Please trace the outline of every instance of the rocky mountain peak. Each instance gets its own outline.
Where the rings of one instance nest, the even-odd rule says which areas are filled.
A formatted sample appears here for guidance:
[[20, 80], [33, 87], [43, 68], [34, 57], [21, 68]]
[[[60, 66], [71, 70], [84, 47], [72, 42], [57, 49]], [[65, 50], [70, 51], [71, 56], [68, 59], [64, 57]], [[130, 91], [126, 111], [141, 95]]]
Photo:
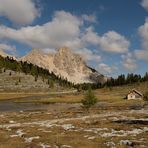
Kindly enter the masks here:
[[25, 56], [20, 59], [20, 60], [29, 62], [30, 63], [34, 64], [47, 69], [51, 72], [53, 72], [57, 75], [67, 79], [67, 80], [72, 82], [75, 83], [92, 83], [97, 82], [98, 79], [101, 83], [105, 81], [106, 81], [105, 77], [98, 72], [96, 71], [94, 71], [89, 67], [87, 65], [80, 55], [73, 53], [71, 49], [65, 46], [66, 47], [59, 48], [55, 54], [48, 54], [44, 53], [37, 49], [34, 49], [29, 53]]
[[66, 71], [69, 76], [74, 76], [75, 74], [75, 72], [79, 71], [80, 73], [83, 69], [84, 65], [84, 63], [81, 57], [80, 56], [73, 53], [70, 48], [66, 47], [61, 47], [63, 48], [60, 48], [56, 54], [55, 54], [53, 62], [56, 68], [60, 69], [61, 70]]
[[65, 54], [72, 53], [71, 49], [66, 46], [62, 47], [58, 49], [58, 53], [62, 55], [63, 54]]
[[39, 49], [33, 48], [29, 53], [29, 55], [39, 55], [43, 53], [39, 50]]

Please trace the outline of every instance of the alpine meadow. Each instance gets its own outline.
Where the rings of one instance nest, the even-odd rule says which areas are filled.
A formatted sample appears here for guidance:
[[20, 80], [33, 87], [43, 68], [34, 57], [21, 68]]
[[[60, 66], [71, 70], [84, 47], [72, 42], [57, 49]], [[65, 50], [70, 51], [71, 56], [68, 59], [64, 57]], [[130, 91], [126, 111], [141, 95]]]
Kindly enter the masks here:
[[133, 148], [148, 148], [148, 55], [148, 0], [91, 0], [74, 0], [0, 0], [0, 148]]

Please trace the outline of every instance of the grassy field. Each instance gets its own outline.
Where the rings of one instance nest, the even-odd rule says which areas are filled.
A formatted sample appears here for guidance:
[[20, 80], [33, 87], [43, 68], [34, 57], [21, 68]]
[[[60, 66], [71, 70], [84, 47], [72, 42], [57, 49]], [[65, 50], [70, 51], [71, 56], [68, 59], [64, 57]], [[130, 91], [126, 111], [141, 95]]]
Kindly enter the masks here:
[[[123, 105], [130, 104], [143, 103], [143, 101], [139, 101], [133, 100], [127, 101], [127, 100], [123, 98], [125, 98], [128, 92], [134, 88], [135, 88], [143, 93], [146, 93], [144, 92], [148, 91], [148, 82], [144, 82], [144, 83], [137, 84], [125, 86], [115, 87], [109, 88], [105, 88], [94, 90], [94, 93], [98, 101], [102, 102], [103, 101], [110, 103], [112, 103], [112, 105]], [[26, 99], [28, 100], [22, 99], [18, 99], [14, 101], [19, 103], [23, 102], [44, 103], [46, 104], [51, 103], [80, 103], [83, 98], [84, 98], [85, 92], [82, 92], [80, 93], [66, 95], [62, 94], [55, 96], [57, 95], [52, 96], [50, 95], [45, 98], [42, 98], [42, 95], [40, 99]]]
[[[49, 103], [80, 103], [82, 99], [83, 99], [86, 92], [77, 93], [71, 94], [53, 94], [48, 92], [44, 93], [8, 93], [2, 92], [4, 93], [0, 93], [0, 100], [2, 100], [13, 99], [15, 102], [20, 103], [42, 103], [48, 104]], [[144, 92], [148, 91], [148, 82], [144, 82], [144, 83], [128, 85], [129, 86], [124, 86], [108, 88], [105, 88], [94, 90], [94, 93], [99, 103], [100, 102], [104, 101], [112, 104], [113, 105], [124, 105], [129, 104], [127, 105], [139, 103], [141, 104], [145, 102], [144, 101], [140, 101], [132, 100], [128, 101], [125, 99], [126, 95], [131, 89], [135, 88], [143, 93], [146, 93]], [[26, 99], [26, 97], [28, 97], [31, 99]]]

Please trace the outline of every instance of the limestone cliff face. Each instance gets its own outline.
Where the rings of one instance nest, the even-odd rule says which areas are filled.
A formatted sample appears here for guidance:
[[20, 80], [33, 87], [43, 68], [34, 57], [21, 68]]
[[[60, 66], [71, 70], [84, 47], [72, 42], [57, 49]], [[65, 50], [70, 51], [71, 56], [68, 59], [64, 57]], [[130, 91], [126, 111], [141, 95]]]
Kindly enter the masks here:
[[46, 54], [37, 49], [32, 49], [31, 52], [28, 53], [28, 54], [18, 60], [27, 61], [29, 63], [31, 63], [38, 66], [49, 69], [50, 72], [53, 68], [52, 69], [53, 63], [52, 65], [53, 61], [53, 55], [51, 54]]
[[65, 47], [64, 48], [60, 48], [56, 54], [55, 54], [53, 62], [56, 68], [60, 70], [63, 70], [67, 72], [69, 76], [74, 76], [76, 72], [80, 72], [80, 73], [84, 72], [83, 70], [85, 67], [85, 65], [81, 57], [78, 55], [72, 53], [69, 48]]
[[67, 47], [63, 47], [59, 49], [56, 54], [46, 54], [36, 49], [34, 49], [29, 53], [25, 56], [20, 59], [20, 60], [29, 62], [30, 63], [34, 64], [47, 69], [51, 72], [53, 72], [57, 75], [61, 76], [61, 77], [66, 79], [76, 84], [79, 83], [94, 83], [98, 82], [103, 83], [108, 79], [95, 70], [87, 66], [86, 64], [80, 55], [72, 53], [72, 51]]

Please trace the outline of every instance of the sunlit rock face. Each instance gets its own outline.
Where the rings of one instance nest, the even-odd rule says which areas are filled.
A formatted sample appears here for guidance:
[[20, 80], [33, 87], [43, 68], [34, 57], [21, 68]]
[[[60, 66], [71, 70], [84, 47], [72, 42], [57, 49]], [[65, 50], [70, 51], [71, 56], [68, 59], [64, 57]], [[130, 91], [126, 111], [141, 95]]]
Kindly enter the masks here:
[[106, 82], [107, 78], [95, 70], [87, 66], [85, 62], [80, 55], [74, 53], [67, 47], [61, 47], [63, 48], [59, 48], [57, 52], [54, 54], [50, 54], [44, 53], [37, 49], [33, 49], [32, 51], [25, 56], [20, 59], [20, 60], [29, 62], [30, 63], [34, 64], [47, 69], [51, 72], [53, 72], [57, 75], [67, 80], [76, 84], [79, 83], [94, 83], [98, 82], [102, 83]]

